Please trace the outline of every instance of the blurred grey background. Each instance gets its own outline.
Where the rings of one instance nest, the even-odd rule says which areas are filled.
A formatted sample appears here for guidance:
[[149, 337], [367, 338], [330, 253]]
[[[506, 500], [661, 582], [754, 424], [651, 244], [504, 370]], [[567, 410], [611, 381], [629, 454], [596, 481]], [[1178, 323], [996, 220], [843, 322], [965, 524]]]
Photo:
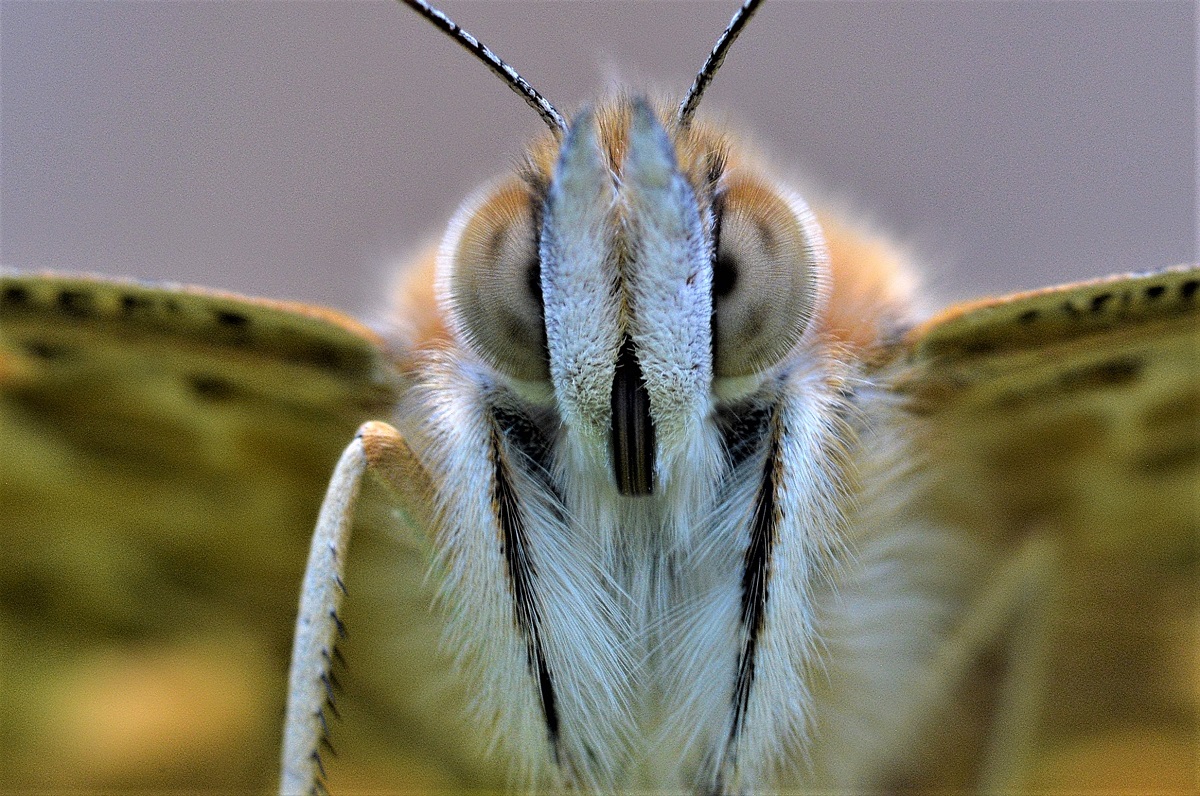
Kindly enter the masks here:
[[[388, 2], [4, 2], [0, 3], [0, 263], [23, 268], [51, 268], [174, 280], [326, 304], [370, 316], [382, 306], [387, 274], [405, 254], [435, 239], [459, 202], [480, 182], [506, 169], [542, 122], [481, 65], [411, 12]], [[848, 208], [903, 241], [927, 267], [933, 303], [1196, 259], [1196, 6], [1183, 2], [768, 2], [737, 43], [702, 107], [752, 133], [784, 176], [797, 178], [811, 198]], [[735, 2], [445, 2], [443, 9], [507, 60], [564, 111], [570, 111], [615, 80], [681, 95], [734, 9]]]

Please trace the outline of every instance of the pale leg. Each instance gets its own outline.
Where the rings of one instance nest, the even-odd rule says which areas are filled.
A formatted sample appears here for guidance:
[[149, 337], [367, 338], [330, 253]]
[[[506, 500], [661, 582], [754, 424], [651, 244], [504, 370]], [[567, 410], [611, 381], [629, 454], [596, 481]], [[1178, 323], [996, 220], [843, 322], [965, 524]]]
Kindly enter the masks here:
[[321, 792], [324, 772], [321, 756], [321, 746], [328, 746], [327, 711], [332, 709], [332, 668], [336, 658], [335, 645], [344, 628], [338, 614], [344, 594], [344, 567], [357, 501], [364, 473], [371, 472], [394, 491], [414, 521], [422, 523], [427, 519], [429, 482], [413, 453], [398, 432], [386, 423], [372, 422], [363, 425], [338, 462], [321, 507], [302, 584], [289, 681], [287, 708], [284, 728], [280, 792], [285, 796]]
[[1028, 770], [1035, 740], [1041, 701], [1040, 687], [1048, 644], [1050, 620], [1054, 613], [1054, 574], [1058, 566], [1058, 545], [1047, 535], [1035, 535], [1025, 540], [983, 589], [964, 620], [939, 657], [933, 680], [953, 688], [966, 674], [976, 660], [1003, 640], [1004, 671], [995, 687], [999, 689], [977, 780], [978, 792], [989, 793], [1018, 791]]

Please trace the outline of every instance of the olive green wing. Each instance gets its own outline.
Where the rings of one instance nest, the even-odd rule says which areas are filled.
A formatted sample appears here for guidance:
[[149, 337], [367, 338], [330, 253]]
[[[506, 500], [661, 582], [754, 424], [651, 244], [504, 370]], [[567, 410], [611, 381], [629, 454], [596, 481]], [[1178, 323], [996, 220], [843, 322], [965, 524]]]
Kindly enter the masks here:
[[1029, 770], [1029, 786], [1138, 792], [1187, 790], [1196, 784], [1195, 742], [1200, 735], [1200, 692], [1196, 687], [1200, 509], [1200, 268], [1193, 266], [1057, 288], [954, 308], [912, 332], [905, 343], [897, 385], [915, 416], [934, 476], [927, 510], [947, 524], [968, 530], [1004, 551], [1031, 534], [1054, 538], [1061, 562], [1044, 606], [1049, 624], [1043, 678], [1026, 686], [1039, 689], [1038, 710], [1025, 719], [1034, 754]]
[[[0, 689], [0, 766], [9, 789], [178, 788], [246, 791], [275, 788], [284, 692], [300, 580], [319, 502], [337, 457], [363, 420], [387, 418], [401, 385], [381, 340], [364, 326], [330, 311], [191, 288], [63, 276], [0, 273], [0, 638], [7, 687]], [[362, 626], [345, 651], [354, 664], [346, 696], [348, 721], [333, 737], [356, 749], [332, 774], [335, 785], [384, 787], [425, 782], [450, 788], [462, 775], [454, 758], [437, 751], [451, 730], [428, 717], [440, 715], [435, 695], [396, 681], [395, 666], [440, 667], [422, 577], [426, 560], [384, 532], [358, 533], [350, 574], [352, 627]], [[383, 500], [366, 501], [366, 523], [386, 527], [390, 518]], [[409, 637], [387, 633], [408, 618], [414, 621]]]

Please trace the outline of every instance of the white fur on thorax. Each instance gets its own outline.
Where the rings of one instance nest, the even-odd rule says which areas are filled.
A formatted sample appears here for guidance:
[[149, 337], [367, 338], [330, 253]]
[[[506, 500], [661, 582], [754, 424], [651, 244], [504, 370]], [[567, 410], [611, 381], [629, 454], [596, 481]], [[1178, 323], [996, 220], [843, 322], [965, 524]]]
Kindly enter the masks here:
[[[473, 695], [474, 714], [514, 766], [519, 785], [562, 780], [551, 758], [546, 726], [523, 635], [516, 624], [512, 588], [501, 548], [502, 541], [492, 505], [494, 480], [490, 450], [492, 397], [498, 388], [486, 366], [470, 358], [447, 357], [430, 365], [427, 383], [407, 405], [422, 429], [419, 453], [439, 485], [437, 496], [436, 571], [443, 578], [439, 594], [447, 615], [445, 642], [456, 654], [456, 663]], [[600, 551], [592, 539], [558, 512], [551, 497], [519, 461], [522, 454], [503, 444], [537, 576], [536, 604], [544, 622], [543, 648], [556, 681], [562, 747], [569, 760], [595, 760], [592, 765], [571, 773], [583, 784], [598, 788], [614, 780], [615, 755], [606, 752], [620, 748], [622, 717], [627, 715], [625, 677], [630, 668], [613, 636], [613, 618], [618, 612], [605, 585]]]
[[[734, 747], [726, 749], [737, 653], [744, 640], [739, 623], [741, 577], [753, 500], [761, 479], [761, 459], [754, 456], [735, 472], [727, 468], [715, 426], [696, 437], [695, 468], [673, 474], [663, 495], [635, 499], [618, 494], [609, 475], [560, 435], [555, 443], [551, 474], [568, 511], [556, 512], [541, 483], [516, 465], [513, 472], [538, 572], [538, 586], [566, 753], [577, 761], [568, 775], [584, 786], [689, 789], [718, 769], [737, 793], [771, 792], [776, 787], [862, 788], [885, 762], [902, 754], [932, 697], [923, 679], [983, 561], [969, 541], [914, 517], [911, 502], [922, 485], [922, 466], [907, 443], [908, 418], [871, 386], [861, 387], [855, 436], [836, 419], [838, 374], [816, 357], [793, 368], [785, 380], [781, 420], [785, 425], [784, 518], [774, 556], [769, 605], [745, 727]], [[430, 367], [430, 385], [409, 402], [409, 420], [423, 423], [421, 456], [439, 477], [439, 567], [448, 622], [446, 637], [475, 696], [476, 713], [508, 758], [520, 764], [522, 784], [559, 782], [523, 640], [518, 633], [491, 506], [488, 412], [498, 388], [485, 367], [469, 358], [447, 358]], [[830, 446], [849, 445], [857, 487], [847, 499], [847, 482], [828, 466]]]
[[[683, 779], [681, 750], [689, 745], [679, 743], [674, 732], [681, 720], [679, 680], [672, 675], [681, 656], [702, 659], [688, 693], [697, 686], [726, 691], [732, 686], [733, 654], [710, 660], [713, 649], [731, 651], [736, 624], [736, 604], [737, 540], [719, 520], [716, 498], [727, 471], [717, 428], [707, 423], [690, 441], [691, 467], [681, 458], [677, 469], [661, 480], [663, 490], [650, 498], [619, 495], [609, 471], [596, 469], [589, 459], [579, 456], [565, 434], [556, 451], [554, 473], [570, 514], [582, 532], [593, 536], [601, 547], [606, 583], [619, 613], [616, 642], [631, 665], [627, 680], [629, 713], [624, 719], [626, 736], [618, 753], [624, 764], [620, 784], [680, 788], [692, 783]], [[713, 722], [711, 712], [697, 709], [690, 698], [685, 700], [689, 733]], [[682, 636], [705, 640], [687, 656], [679, 654]], [[723, 590], [722, 599], [713, 601], [711, 591]], [[703, 558], [707, 566], [696, 569], [696, 559]], [[574, 562], [562, 561], [563, 568], [574, 569]], [[703, 610], [715, 602], [718, 611]]]
[[[729, 731], [737, 654], [744, 640], [739, 626], [741, 573], [762, 465], [760, 456], [731, 473], [715, 425], [706, 422], [658, 495], [641, 499], [619, 495], [610, 475], [562, 434], [556, 442], [550, 476], [563, 500], [565, 512], [509, 446], [511, 470], [533, 556], [547, 658], [553, 674], [564, 751], [574, 762], [568, 775], [593, 788], [637, 784], [675, 788], [700, 786], [695, 778], [718, 767]], [[446, 358], [429, 367], [429, 385], [407, 404], [422, 429], [420, 453], [439, 483], [437, 547], [448, 619], [447, 638], [474, 693], [476, 713], [506, 751], [532, 778], [555, 780], [540, 703], [523, 639], [515, 625], [512, 597], [491, 502], [490, 411], [500, 389], [484, 365], [469, 358]], [[794, 373], [787, 383], [784, 413], [797, 466], [787, 468], [785, 521], [777, 547], [767, 628], [760, 638], [759, 679], [751, 693], [747, 727], [734, 751], [748, 771], [761, 771], [776, 749], [768, 739], [782, 729], [799, 739], [811, 652], [809, 586], [826, 519], [832, 527], [836, 486], [811, 453], [824, 445], [830, 426], [812, 422], [829, 400], [827, 380], [815, 371]], [[770, 694], [791, 694], [777, 703]]]

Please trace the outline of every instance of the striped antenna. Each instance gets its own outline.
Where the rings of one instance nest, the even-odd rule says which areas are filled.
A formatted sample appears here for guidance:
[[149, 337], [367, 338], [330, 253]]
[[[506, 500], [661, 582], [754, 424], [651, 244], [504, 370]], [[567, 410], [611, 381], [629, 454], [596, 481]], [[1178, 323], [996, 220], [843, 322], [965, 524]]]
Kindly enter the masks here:
[[731, 19], [728, 25], [715, 44], [707, 60], [698, 74], [678, 110], [677, 120], [680, 126], [684, 128], [689, 126], [705, 91], [723, 62], [729, 48], [736, 39], [745, 25], [756, 11], [762, 0], [746, 0]]
[[514, 91], [520, 95], [542, 118], [554, 133], [561, 134], [567, 131], [567, 122], [551, 103], [547, 100], [511, 67], [469, 33], [460, 27], [443, 13], [423, 0], [400, 0], [444, 32], [484, 63]]

